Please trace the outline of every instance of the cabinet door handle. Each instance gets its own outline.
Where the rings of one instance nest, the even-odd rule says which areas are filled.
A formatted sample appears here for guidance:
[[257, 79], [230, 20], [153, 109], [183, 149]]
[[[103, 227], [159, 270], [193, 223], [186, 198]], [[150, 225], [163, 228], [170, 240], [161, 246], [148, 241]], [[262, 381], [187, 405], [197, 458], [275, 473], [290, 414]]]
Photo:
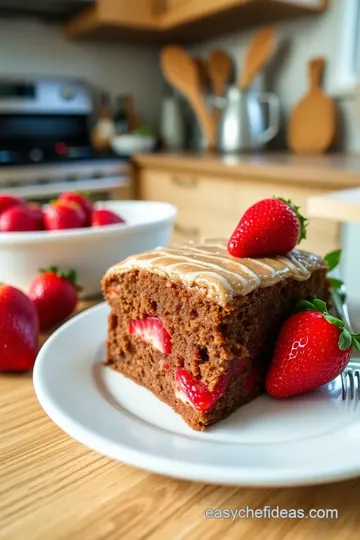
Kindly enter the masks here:
[[183, 236], [187, 238], [194, 239], [198, 239], [200, 235], [200, 231], [199, 228], [195, 227], [185, 227], [176, 223], [175, 223], [174, 227], [174, 231]]
[[184, 177], [172, 176], [171, 178], [171, 182], [176, 185], [180, 187], [189, 188], [194, 188], [196, 187], [198, 182], [197, 178], [189, 177]]

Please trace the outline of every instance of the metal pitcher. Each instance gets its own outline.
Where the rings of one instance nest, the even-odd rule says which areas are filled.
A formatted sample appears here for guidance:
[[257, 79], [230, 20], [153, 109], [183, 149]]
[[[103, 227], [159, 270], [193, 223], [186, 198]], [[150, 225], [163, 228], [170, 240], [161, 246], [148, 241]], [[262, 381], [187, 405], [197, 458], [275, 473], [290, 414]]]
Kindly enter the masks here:
[[[222, 152], [227, 153], [258, 150], [278, 134], [280, 126], [280, 104], [277, 95], [273, 93], [244, 92], [235, 87], [230, 87], [225, 98], [221, 98], [217, 100], [217, 105], [222, 108], [222, 116], [219, 128], [218, 141], [218, 149]], [[269, 125], [265, 127], [265, 117], [264, 104], [268, 107], [268, 115]]]

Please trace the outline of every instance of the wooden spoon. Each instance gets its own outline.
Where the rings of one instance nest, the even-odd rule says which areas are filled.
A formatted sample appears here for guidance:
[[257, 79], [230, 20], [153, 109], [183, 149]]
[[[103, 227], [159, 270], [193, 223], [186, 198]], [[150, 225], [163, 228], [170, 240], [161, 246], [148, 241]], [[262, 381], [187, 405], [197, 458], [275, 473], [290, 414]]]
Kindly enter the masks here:
[[[221, 50], [214, 50], [210, 55], [208, 63], [208, 70], [209, 76], [212, 86], [212, 92], [217, 97], [223, 97], [225, 92], [226, 86], [233, 72], [233, 65], [232, 60], [226, 52]], [[218, 107], [214, 107], [213, 112], [213, 117], [217, 129], [221, 118], [221, 109]]]
[[330, 146], [334, 139], [336, 131], [336, 122], [337, 116], [335, 102], [321, 90], [321, 85], [322, 77], [325, 65], [325, 59], [322, 57], [311, 59], [308, 66], [310, 83], [310, 89], [294, 108], [289, 120], [288, 133], [288, 143], [291, 149], [298, 153], [321, 153], [327, 150]]
[[193, 59], [196, 64], [198, 71], [199, 78], [201, 91], [205, 94], [208, 80], [208, 70], [207, 63], [205, 59], [198, 57], [200, 58], [193, 58]]
[[214, 50], [210, 55], [208, 63], [208, 71], [209, 75], [212, 85], [212, 90], [215, 96], [222, 97], [224, 94], [226, 86], [231, 76], [233, 69], [233, 65], [232, 60], [228, 54], [224, 51], [220, 50]]
[[206, 140], [207, 145], [210, 149], [214, 149], [216, 145], [216, 131], [214, 122], [206, 107], [205, 101], [201, 91], [201, 85], [197, 65], [182, 47], [172, 45], [164, 48], [161, 53], [161, 65], [165, 78], [186, 97], [194, 110]]
[[245, 55], [244, 67], [240, 75], [238, 86], [242, 90], [247, 90], [254, 78], [264, 66], [274, 51], [276, 43], [276, 31], [272, 28], [264, 28], [257, 32], [252, 39]]

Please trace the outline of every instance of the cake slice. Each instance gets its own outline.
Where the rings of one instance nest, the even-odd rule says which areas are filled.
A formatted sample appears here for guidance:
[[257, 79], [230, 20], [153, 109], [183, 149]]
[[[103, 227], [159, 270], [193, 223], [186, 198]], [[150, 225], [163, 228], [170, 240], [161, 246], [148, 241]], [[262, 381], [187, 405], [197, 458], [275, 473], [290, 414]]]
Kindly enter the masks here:
[[268, 369], [275, 340], [280, 327], [298, 301], [312, 294], [325, 301], [330, 300], [326, 266], [321, 257], [295, 249], [286, 256], [258, 259], [237, 259], [228, 254], [225, 240], [209, 240], [202, 243], [162, 248], [131, 257], [109, 269], [103, 279], [103, 294], [111, 309], [108, 334], [106, 364], [149, 390], [179, 413], [192, 429], [201, 430], [219, 421], [263, 392], [265, 375]]

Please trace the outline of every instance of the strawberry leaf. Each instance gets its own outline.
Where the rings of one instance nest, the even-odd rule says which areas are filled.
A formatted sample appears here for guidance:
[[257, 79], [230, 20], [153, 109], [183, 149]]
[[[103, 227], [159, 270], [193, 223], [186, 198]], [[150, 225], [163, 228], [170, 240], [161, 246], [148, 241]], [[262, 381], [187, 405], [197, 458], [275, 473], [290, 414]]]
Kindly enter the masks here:
[[345, 328], [345, 324], [339, 319], [331, 315], [327, 314], [326, 316], [325, 314], [325, 318], [329, 323], [334, 325], [341, 329], [343, 329]]
[[41, 268], [37, 271], [42, 274], [47, 273], [52, 273], [59, 274], [59, 268], [56, 266], [51, 266], [48, 268]]
[[315, 298], [312, 303], [313, 303], [313, 307], [314, 305], [316, 309], [322, 313], [323, 313], [327, 312], [327, 307], [325, 302], [319, 299]]
[[353, 341], [351, 334], [345, 329], [340, 333], [338, 344], [340, 350], [344, 350], [343, 351], [347, 349], [352, 345]]
[[314, 306], [311, 301], [305, 300], [301, 300], [303, 301], [298, 302], [296, 306], [296, 311], [313, 310], [314, 310]]
[[352, 343], [355, 348], [359, 351], [360, 351], [360, 339], [356, 338], [354, 337], [356, 336], [352, 336]]
[[287, 200], [279, 197], [275, 197], [279, 200], [290, 206], [295, 213], [300, 223], [300, 232], [298, 240], [298, 245], [302, 240], [306, 239], [307, 233], [306, 228], [308, 224], [308, 219], [303, 216], [300, 212], [300, 206], [295, 205], [291, 200]]
[[328, 271], [332, 271], [334, 269], [339, 265], [341, 257], [341, 251], [340, 249], [329, 253], [324, 257], [325, 263], [326, 263], [328, 267]]
[[48, 273], [53, 273], [62, 278], [65, 279], [74, 285], [78, 292], [80, 292], [84, 289], [77, 282], [77, 275], [75, 270], [71, 269], [67, 271], [62, 271], [56, 266], [52, 266], [46, 269], [42, 268], [43, 269], [39, 269], [39, 273], [43, 274]]

